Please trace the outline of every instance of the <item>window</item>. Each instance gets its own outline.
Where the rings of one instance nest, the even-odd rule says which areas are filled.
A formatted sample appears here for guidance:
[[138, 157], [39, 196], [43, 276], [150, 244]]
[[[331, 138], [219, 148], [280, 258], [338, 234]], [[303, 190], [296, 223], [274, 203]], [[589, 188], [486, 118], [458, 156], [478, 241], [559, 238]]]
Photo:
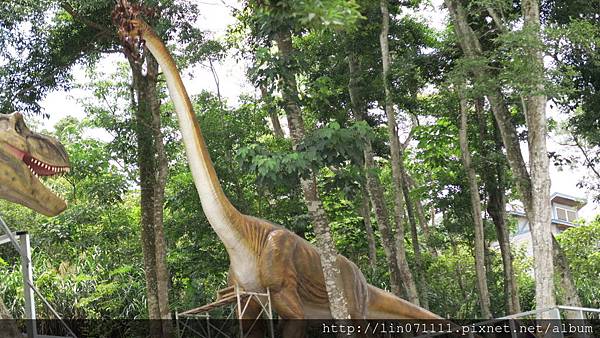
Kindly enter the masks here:
[[556, 208], [556, 211], [557, 219], [567, 221], [566, 210], [561, 208]]
[[515, 235], [523, 234], [529, 232], [529, 223], [526, 219], [525, 221], [519, 222], [517, 227], [517, 231]]
[[575, 211], [567, 210], [567, 220], [568, 218], [569, 222], [573, 222], [577, 219], [577, 215]]
[[557, 207], [556, 208], [556, 219], [572, 223], [577, 219], [577, 215], [576, 211], [570, 210], [565, 208]]

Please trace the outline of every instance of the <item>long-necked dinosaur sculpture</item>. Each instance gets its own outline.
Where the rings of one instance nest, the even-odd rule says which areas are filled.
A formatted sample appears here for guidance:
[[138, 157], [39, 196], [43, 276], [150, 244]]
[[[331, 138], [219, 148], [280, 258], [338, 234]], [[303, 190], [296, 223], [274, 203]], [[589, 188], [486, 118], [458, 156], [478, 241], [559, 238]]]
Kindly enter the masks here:
[[[189, 98], [171, 54], [152, 28], [125, 8], [116, 7], [115, 20], [119, 25], [121, 35], [128, 41], [142, 41], [157, 60], [164, 73], [169, 93], [174, 105], [194, 182], [200, 198], [203, 210], [209, 222], [226, 248], [230, 259], [229, 280], [248, 291], [261, 291], [270, 290], [273, 306], [278, 315], [285, 320], [283, 334], [286, 338], [303, 337], [305, 333], [299, 327], [303, 322], [290, 320], [311, 318], [322, 319], [332, 318], [318, 251], [313, 245], [290, 231], [268, 221], [242, 214], [233, 206], [225, 195], [219, 182]], [[439, 319], [440, 317], [428, 311], [367, 283], [363, 274], [353, 262], [340, 255], [337, 262], [341, 272], [341, 283], [348, 301], [349, 309], [353, 319]], [[253, 336], [262, 337], [262, 333], [254, 332]], [[247, 311], [249, 318], [253, 315]]]
[[[41, 183], [38, 176], [51, 176], [63, 173], [69, 172], [69, 162], [67, 154], [63, 146], [56, 139], [30, 131], [26, 125], [20, 112], [7, 115], [0, 113], [0, 198], [23, 205], [35, 211], [48, 216], [54, 216], [62, 212], [66, 207], [66, 202]], [[15, 338], [21, 336], [6, 310], [3, 304], [0, 300], [0, 331], [2, 337]]]

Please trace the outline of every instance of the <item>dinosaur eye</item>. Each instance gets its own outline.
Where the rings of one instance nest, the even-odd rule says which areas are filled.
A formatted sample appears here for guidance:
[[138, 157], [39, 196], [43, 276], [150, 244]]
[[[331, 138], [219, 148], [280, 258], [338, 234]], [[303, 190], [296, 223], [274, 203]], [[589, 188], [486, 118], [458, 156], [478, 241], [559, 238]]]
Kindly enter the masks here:
[[23, 131], [23, 129], [20, 121], [17, 121], [16, 125], [15, 123], [15, 131], [19, 134], [21, 134]]

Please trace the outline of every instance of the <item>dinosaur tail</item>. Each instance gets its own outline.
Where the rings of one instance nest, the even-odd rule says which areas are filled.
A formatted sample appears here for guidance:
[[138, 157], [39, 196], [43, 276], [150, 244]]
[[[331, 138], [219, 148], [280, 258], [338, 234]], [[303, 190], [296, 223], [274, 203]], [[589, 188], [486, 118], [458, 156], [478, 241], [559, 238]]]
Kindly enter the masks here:
[[368, 305], [367, 318], [370, 319], [444, 319], [443, 318], [427, 310], [398, 297], [389, 292], [380, 289], [371, 285], [368, 285]]

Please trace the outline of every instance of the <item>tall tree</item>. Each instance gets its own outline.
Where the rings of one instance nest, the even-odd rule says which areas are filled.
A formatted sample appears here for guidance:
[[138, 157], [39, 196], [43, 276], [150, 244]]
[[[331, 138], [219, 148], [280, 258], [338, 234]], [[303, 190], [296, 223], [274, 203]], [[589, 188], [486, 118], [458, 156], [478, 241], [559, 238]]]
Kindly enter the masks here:
[[527, 122], [531, 188], [531, 204], [528, 213], [532, 235], [535, 264], [536, 288], [536, 304], [538, 309], [544, 309], [557, 305], [554, 290], [554, 268], [552, 252], [552, 234], [549, 225], [552, 219], [549, 199], [551, 183], [549, 173], [549, 162], [546, 141], [547, 136], [546, 97], [544, 93], [545, 72], [543, 58], [543, 43], [541, 39], [541, 30], [539, 4], [539, 0], [523, 0], [522, 9], [524, 20], [523, 30], [527, 35], [528, 46], [525, 50], [525, 59], [531, 67], [530, 75], [533, 80], [528, 94], [522, 98], [525, 117]]
[[[264, 83], [265, 79], [273, 80], [281, 94], [283, 109], [286, 114], [293, 150], [297, 151], [306, 137], [306, 128], [304, 120], [304, 106], [301, 99], [296, 78], [300, 73], [298, 49], [294, 46], [293, 41], [303, 33], [315, 31], [324, 31], [333, 27], [344, 29], [348, 26], [352, 26], [357, 17], [356, 5], [353, 0], [326, 1], [316, 0], [305, 2], [297, 2], [286, 0], [277, 1], [249, 1], [240, 16], [242, 24], [246, 24], [252, 31], [248, 37], [255, 56], [261, 49], [270, 48], [274, 39], [277, 49], [277, 56], [266, 61], [269, 69], [261, 68], [256, 72], [255, 80], [260, 83]], [[300, 174], [300, 185], [313, 227], [320, 255], [332, 316], [337, 319], [349, 319], [346, 297], [343, 292], [337, 261], [337, 251], [334, 245], [328, 218], [322, 202], [317, 184], [317, 176], [316, 167]]]
[[[393, 293], [397, 295], [401, 295], [401, 282], [396, 253], [396, 249], [394, 244], [388, 209], [384, 197], [383, 188], [377, 172], [371, 140], [365, 140], [363, 153], [366, 181], [366, 189], [375, 213], [378, 228], [381, 235], [381, 240], [390, 274], [390, 286]], [[360, 72], [358, 58], [354, 53], [350, 52], [348, 56], [349, 70], [349, 78], [348, 89], [352, 107], [352, 111], [356, 119], [360, 121], [366, 120], [367, 112], [367, 105], [361, 94], [361, 84], [359, 80], [359, 76]]]
[[482, 217], [481, 201], [479, 195], [479, 185], [474, 167], [472, 166], [471, 154], [469, 149], [467, 124], [468, 118], [468, 103], [464, 91], [464, 86], [460, 85], [457, 90], [458, 92], [460, 109], [459, 138], [463, 165], [467, 175], [471, 205], [471, 212], [473, 219], [475, 237], [474, 242], [475, 261], [476, 265], [477, 287], [479, 294], [479, 300], [482, 317], [486, 319], [492, 318], [490, 307], [490, 300], [487, 282], [485, 259], [484, 227]]
[[380, 35], [380, 41], [383, 71], [382, 73], [384, 92], [385, 96], [384, 101], [384, 106], [387, 118], [390, 147], [393, 182], [394, 194], [394, 217], [396, 225], [396, 251], [397, 261], [404, 287], [409, 301], [418, 305], [420, 304], [417, 288], [406, 257], [405, 241], [404, 236], [404, 201], [402, 187], [402, 174], [400, 166], [401, 156], [401, 150], [396, 116], [391, 95], [389, 82], [391, 58], [390, 57], [388, 36], [389, 34], [389, 13], [387, 0], [380, 0], [380, 4], [382, 19], [382, 27]]
[[[475, 110], [477, 117], [479, 140], [481, 147], [480, 151], [482, 158], [486, 159], [480, 170], [480, 174], [484, 182], [484, 188], [488, 198], [487, 203], [487, 212], [490, 216], [494, 225], [502, 259], [503, 264], [504, 288], [506, 299], [506, 309], [509, 314], [520, 313], [521, 310], [518, 291], [517, 278], [514, 267], [506, 211], [506, 190], [507, 183], [506, 166], [506, 162], [502, 153], [502, 141], [496, 124], [492, 117], [491, 127], [492, 131], [489, 131], [488, 124], [489, 117], [484, 110], [484, 98], [477, 98], [475, 101]], [[487, 145], [491, 143], [491, 150]]]
[[141, 218], [142, 230], [141, 236], [147, 285], [148, 308], [150, 319], [170, 319], [170, 312], [168, 300], [168, 287], [169, 275], [166, 263], [166, 247], [164, 235], [163, 218], [164, 191], [166, 182], [166, 172], [167, 166], [162, 139], [157, 139], [156, 136], [161, 137], [160, 128], [160, 101], [158, 95], [158, 64], [152, 55], [148, 53], [145, 57], [145, 65], [147, 71], [143, 72], [143, 64], [129, 55], [129, 61], [132, 73], [135, 95], [132, 99], [133, 109], [135, 113], [137, 146], [137, 159], [139, 170]]
[[[545, 97], [543, 93], [544, 68], [542, 58], [539, 18], [539, 4], [535, 1], [524, 1], [522, 6], [525, 23], [524, 30], [533, 45], [526, 47], [525, 59], [530, 66], [530, 79], [534, 82], [523, 95], [523, 107], [528, 129], [528, 142], [530, 161], [530, 171], [528, 171], [521, 153], [518, 136], [502, 93], [498, 84], [485, 89], [486, 94], [499, 127], [511, 169], [516, 179], [523, 201], [532, 232], [534, 252], [534, 265], [536, 280], [536, 306], [540, 309], [551, 307], [556, 304], [553, 281], [554, 266], [552, 262], [552, 235], [548, 226], [551, 219], [549, 197], [550, 184], [546, 146], [547, 129], [545, 111]], [[477, 36], [469, 25], [464, 7], [459, 1], [445, 0], [453, 21], [454, 29], [461, 47], [466, 57], [475, 60], [483, 56], [481, 44]], [[481, 66], [481, 62], [471, 70], [476, 81], [481, 84], [489, 84], [494, 75]]]
[[[421, 306], [427, 309], [429, 308], [427, 295], [428, 291], [427, 282], [425, 278], [425, 272], [423, 266], [423, 258], [422, 258], [417, 226], [417, 221], [415, 213], [415, 204], [409, 190], [408, 175], [402, 159], [400, 169], [402, 177], [402, 192], [404, 197], [406, 208], [406, 212], [410, 225], [411, 241], [413, 249], [417, 279], [416, 278]], [[409, 137], [402, 146], [403, 152], [410, 140]]]

